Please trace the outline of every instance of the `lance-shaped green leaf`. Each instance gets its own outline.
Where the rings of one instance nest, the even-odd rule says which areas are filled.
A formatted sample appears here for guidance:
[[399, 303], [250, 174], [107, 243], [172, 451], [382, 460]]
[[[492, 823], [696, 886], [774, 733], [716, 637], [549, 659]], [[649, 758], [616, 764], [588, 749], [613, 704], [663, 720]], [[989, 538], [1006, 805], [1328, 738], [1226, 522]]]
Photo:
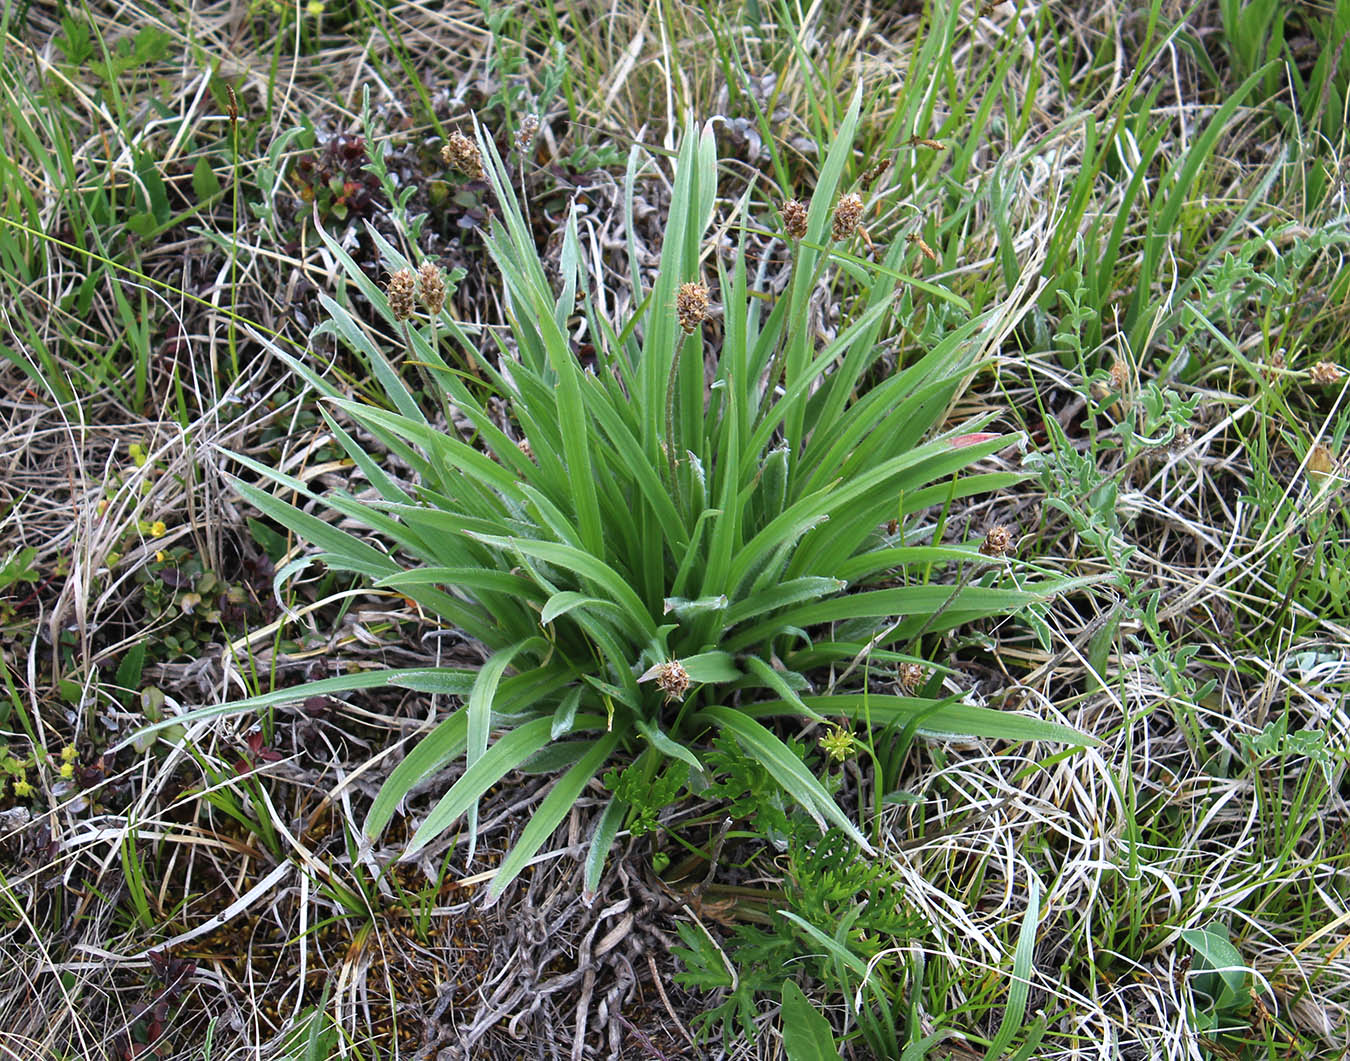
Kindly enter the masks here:
[[[922, 717], [917, 731], [931, 736], [960, 738], [971, 737], [1008, 740], [1049, 741], [1095, 747], [1100, 741], [1070, 727], [1024, 715], [961, 703], [954, 700], [936, 701], [931, 699], [872, 694], [835, 694], [800, 697], [801, 701], [814, 712], [829, 717], [843, 716], [861, 722], [870, 721], [874, 726], [905, 725], [917, 716]], [[757, 718], [799, 714], [800, 707], [786, 699], [745, 705], [742, 709], [745, 714]]]

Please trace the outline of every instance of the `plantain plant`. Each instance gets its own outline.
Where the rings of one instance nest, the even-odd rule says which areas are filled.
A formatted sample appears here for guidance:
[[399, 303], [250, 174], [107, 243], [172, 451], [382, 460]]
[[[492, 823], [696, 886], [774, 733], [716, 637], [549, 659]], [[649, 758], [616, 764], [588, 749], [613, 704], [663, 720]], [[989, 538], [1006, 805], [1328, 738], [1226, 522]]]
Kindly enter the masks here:
[[[249, 459], [236, 459], [282, 493], [240, 481], [243, 497], [317, 548], [317, 559], [397, 592], [482, 644], [488, 660], [479, 670], [428, 667], [339, 677], [197, 712], [197, 718], [379, 684], [455, 695], [459, 703], [389, 775], [363, 824], [373, 841], [413, 787], [458, 761], [463, 768], [411, 837], [410, 856], [465, 819], [471, 854], [479, 798], [522, 764], [560, 771], [490, 885], [494, 899], [538, 851], [592, 780], [619, 766], [632, 778], [652, 779], [674, 759], [702, 777], [701, 751], [719, 735], [733, 737], [824, 830], [836, 826], [869, 852], [868, 839], [767, 723], [773, 716], [829, 717], [978, 737], [1089, 742], [1073, 730], [1035, 718], [930, 698], [816, 690], [823, 671], [862, 658], [897, 661], [921, 637], [1042, 602], [1063, 586], [1047, 579], [1004, 586], [975, 543], [906, 543], [907, 516], [1013, 484], [1017, 475], [967, 469], [1012, 441], [984, 431], [990, 416], [939, 430], [984, 352], [1016, 322], [1008, 307], [972, 319], [960, 298], [902, 273], [903, 240], [875, 266], [847, 253], [852, 233], [839, 220], [854, 198], [839, 191], [861, 102], [856, 96], [822, 167], [810, 206], [792, 205], [793, 280], [777, 298], [747, 260], [747, 194], [732, 210], [733, 251], [715, 263], [721, 342], [713, 339], [704, 257], [718, 198], [713, 129], [687, 129], [676, 162], [659, 268], [650, 290], [624, 322], [607, 320], [602, 278], [590, 268], [574, 214], [567, 219], [553, 283], [502, 161], [489, 138], [455, 146], [457, 165], [481, 165], [497, 207], [485, 242], [501, 278], [508, 323], [490, 359], [439, 305], [412, 320], [413, 264], [370, 229], [395, 279], [381, 290], [322, 229], [330, 252], [390, 326], [448, 423], [471, 424], [471, 432], [436, 426], [394, 367], [395, 361], [337, 300], [324, 299], [330, 332], [366, 361], [388, 407], [344, 397], [308, 365], [287, 359], [323, 398], [323, 416], [370, 490], [317, 495], [304, 483]], [[885, 325], [918, 285], [930, 300], [929, 317], [952, 322], [921, 357], [886, 376], [880, 369]], [[830, 278], [853, 287], [852, 322], [822, 345], [808, 324], [811, 293]], [[592, 836], [584, 877], [593, 889], [629, 806], [612, 796]], [[625, 213], [632, 282], [641, 299], [633, 205], [640, 158], [635, 148], [628, 167]], [[583, 367], [568, 330], [580, 309], [596, 351], [594, 367]], [[382, 549], [312, 513], [317, 508], [364, 527], [388, 544]], [[936, 585], [927, 574], [949, 564], [972, 574]], [[381, 449], [413, 469], [403, 480], [386, 471]], [[380, 448], [367, 450], [341, 424], [357, 424]], [[494, 400], [510, 411], [505, 424], [490, 415]]]

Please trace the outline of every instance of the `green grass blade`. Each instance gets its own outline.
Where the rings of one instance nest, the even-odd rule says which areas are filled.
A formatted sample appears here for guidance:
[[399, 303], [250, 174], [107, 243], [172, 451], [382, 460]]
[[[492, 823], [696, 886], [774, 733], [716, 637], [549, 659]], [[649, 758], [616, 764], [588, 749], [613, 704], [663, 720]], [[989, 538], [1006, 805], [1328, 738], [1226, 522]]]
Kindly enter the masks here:
[[536, 810], [511, 851], [502, 862], [488, 890], [487, 899], [492, 903], [521, 871], [571, 810], [582, 791], [605, 764], [626, 733], [622, 728], [596, 739], [595, 744], [556, 782], [552, 790]]

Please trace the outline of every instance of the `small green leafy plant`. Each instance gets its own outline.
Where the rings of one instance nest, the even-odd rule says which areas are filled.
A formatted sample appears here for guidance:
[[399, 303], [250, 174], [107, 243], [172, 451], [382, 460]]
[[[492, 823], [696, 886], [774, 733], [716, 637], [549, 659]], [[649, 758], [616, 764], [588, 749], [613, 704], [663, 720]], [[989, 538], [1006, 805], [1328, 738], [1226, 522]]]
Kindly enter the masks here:
[[[364, 822], [367, 838], [378, 838], [409, 791], [459, 759], [464, 769], [412, 835], [407, 854], [418, 853], [464, 817], [472, 857], [479, 798], [515, 768], [544, 761], [563, 772], [499, 867], [488, 894], [498, 896], [551, 835], [591, 780], [626, 762], [654, 780], [672, 760], [706, 776], [701, 752], [717, 734], [733, 738], [822, 832], [834, 827], [867, 852], [865, 836], [767, 722], [779, 716], [865, 720], [882, 726], [924, 713], [923, 732], [1088, 743], [1077, 731], [1025, 716], [928, 698], [813, 690], [812, 672], [1048, 599], [1063, 583], [1027, 580], [1022, 586], [930, 584], [926, 574], [948, 563], [979, 570], [978, 542], [911, 544], [900, 529], [913, 513], [1013, 484], [1018, 474], [967, 470], [1013, 440], [983, 431], [990, 416], [942, 428], [953, 399], [1019, 310], [1015, 304], [966, 320], [960, 298], [899, 272], [903, 240], [876, 266], [848, 254], [852, 230], [839, 231], [836, 204], [861, 102], [856, 96], [825, 162], [794, 248], [793, 282], [782, 296], [752, 289], [745, 199], [731, 206], [736, 248], [715, 266], [722, 320], [720, 345], [707, 334], [706, 237], [718, 204], [713, 128], [684, 134], [655, 284], [628, 319], [612, 322], [573, 215], [565, 225], [556, 275], [550, 278], [505, 166], [488, 139], [477, 144], [498, 211], [486, 242], [502, 278], [509, 329], [491, 359], [447, 313], [415, 309], [413, 263], [368, 228], [392, 275], [388, 293], [369, 280], [335, 240], [320, 232], [350, 281], [383, 316], [445, 422], [471, 425], [467, 432], [437, 427], [382, 347], [337, 300], [323, 300], [331, 320], [322, 326], [366, 361], [390, 408], [349, 400], [310, 367], [278, 351], [325, 399], [324, 417], [369, 490], [316, 495], [308, 484], [243, 456], [237, 461], [295, 501], [242, 481], [238, 487], [250, 503], [319, 549], [279, 570], [282, 582], [314, 560], [364, 576], [481, 643], [490, 655], [480, 670], [422, 667], [340, 677], [197, 712], [194, 717], [256, 709], [325, 692], [391, 685], [456, 696], [461, 702], [391, 773]], [[912, 363], [879, 375], [885, 326], [905, 285], [922, 286], [950, 323]], [[811, 294], [826, 276], [845, 289], [854, 317], [822, 346], [808, 324]], [[598, 822], [585, 868], [590, 889], [631, 806], [615, 793]], [[642, 289], [633, 212], [641, 159], [630, 156], [625, 213], [634, 286]], [[342, 425], [345, 418], [413, 472], [405, 481]], [[361, 525], [390, 544], [381, 548], [315, 514], [316, 507]], [[571, 334], [579, 310], [597, 357], [584, 368]], [[510, 411], [505, 428], [490, 414], [490, 401]], [[446, 338], [463, 352], [453, 365], [442, 353]]]
[[[1190, 1015], [1195, 1030], [1201, 1035], [1211, 1057], [1247, 1057], [1256, 1055], [1243, 1050], [1234, 1040], [1234, 1033], [1246, 1032], [1251, 1025], [1250, 1016], [1253, 1004], [1252, 975], [1241, 954], [1231, 941], [1227, 928], [1218, 922], [1200, 928], [1181, 931], [1181, 938], [1194, 952], [1190, 985], [1194, 1000], [1194, 1009]], [[1237, 1046], [1236, 1053], [1229, 1049]]]
[[896, 875], [874, 859], [864, 858], [858, 846], [840, 830], [832, 829], [822, 838], [809, 819], [795, 813], [782, 863], [787, 867], [782, 891], [762, 924], [737, 922], [719, 947], [698, 924], [682, 922], [676, 927], [682, 943], [673, 949], [684, 967], [675, 979], [687, 987], [724, 993], [717, 1005], [709, 1005], [695, 1022], [704, 1035], [721, 1031], [725, 1040], [753, 1035], [761, 997], [777, 994], [784, 979], [805, 970], [842, 999], [872, 1057], [897, 1057], [903, 1045], [896, 1033], [896, 1001], [904, 974], [905, 945], [924, 929], [923, 919], [907, 906]]

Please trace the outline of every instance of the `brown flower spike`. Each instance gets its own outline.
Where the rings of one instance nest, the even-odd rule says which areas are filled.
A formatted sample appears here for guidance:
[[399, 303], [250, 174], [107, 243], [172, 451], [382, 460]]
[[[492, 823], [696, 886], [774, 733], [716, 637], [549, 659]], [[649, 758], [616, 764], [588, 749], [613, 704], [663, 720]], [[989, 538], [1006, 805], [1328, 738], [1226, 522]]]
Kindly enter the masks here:
[[1314, 364], [1310, 370], [1310, 379], [1315, 384], [1323, 386], [1336, 383], [1345, 372], [1341, 367], [1332, 362], [1323, 360]]
[[644, 682], [654, 678], [668, 701], [682, 700], [691, 683], [689, 675], [679, 660], [670, 660], [655, 665], [646, 671], [637, 681]]
[[709, 298], [708, 286], [700, 282], [686, 282], [681, 285], [676, 296], [676, 315], [682, 329], [687, 335], [697, 331], [704, 320], [708, 318]]
[[1006, 555], [1012, 546], [1012, 533], [1006, 526], [997, 525], [989, 529], [978, 551], [984, 556], [997, 558]]
[[420, 284], [422, 302], [431, 318], [439, 315], [445, 303], [446, 293], [445, 281], [438, 267], [430, 261], [424, 261], [419, 267], [418, 273]]
[[476, 180], [481, 180], [484, 175], [480, 153], [476, 144], [461, 132], [452, 132], [441, 152], [443, 161], [449, 166]]
[[529, 114], [522, 119], [514, 138], [515, 147], [522, 155], [526, 154], [533, 143], [540, 128], [540, 120], [535, 114]]
[[802, 239], [807, 235], [808, 213], [807, 207], [795, 198], [784, 201], [781, 207], [785, 235], [793, 239]]
[[832, 238], [836, 241], [842, 241], [851, 237], [856, 232], [863, 213], [863, 203], [861, 197], [853, 192], [841, 197], [836, 205], [832, 220]]
[[923, 668], [917, 663], [902, 663], [898, 669], [898, 680], [901, 690], [907, 694], [912, 694], [917, 691], [922, 683], [924, 675]]
[[416, 277], [411, 270], [405, 268], [398, 270], [391, 275], [388, 282], [388, 297], [390, 311], [396, 320], [405, 321], [412, 317], [415, 309]]

